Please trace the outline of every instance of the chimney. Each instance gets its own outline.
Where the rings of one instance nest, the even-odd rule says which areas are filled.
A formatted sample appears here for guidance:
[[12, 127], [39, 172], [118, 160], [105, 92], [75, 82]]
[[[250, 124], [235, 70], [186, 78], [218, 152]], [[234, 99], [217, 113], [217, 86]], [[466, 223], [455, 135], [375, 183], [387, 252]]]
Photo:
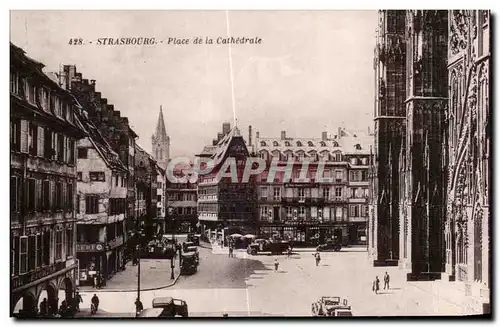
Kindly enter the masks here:
[[286, 131], [281, 131], [281, 140], [285, 140], [286, 138]]
[[229, 132], [231, 128], [231, 126], [229, 122], [224, 122], [222, 126], [222, 134], [225, 134]]
[[252, 146], [252, 126], [249, 126], [249, 133], [248, 142], [248, 146]]
[[256, 139], [259, 139], [260, 138], [260, 134], [257, 130], [256, 135]]
[[322, 133], [322, 141], [326, 141], [328, 140], [328, 136], [326, 131], [325, 131], [323, 132]]
[[224, 134], [222, 133], [218, 133], [217, 136], [217, 142], [218, 142], [223, 138]]

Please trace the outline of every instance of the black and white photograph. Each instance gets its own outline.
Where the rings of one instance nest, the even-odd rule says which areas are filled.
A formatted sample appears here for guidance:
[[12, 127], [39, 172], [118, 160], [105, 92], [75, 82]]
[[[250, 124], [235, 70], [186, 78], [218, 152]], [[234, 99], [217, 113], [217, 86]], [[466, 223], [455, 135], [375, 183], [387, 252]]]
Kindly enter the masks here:
[[487, 9], [324, 10], [10, 10], [10, 94], [10, 248], [10, 317], [15, 319], [184, 318], [224, 319], [257, 317], [355, 320], [359, 317], [491, 317], [493, 252], [492, 233], [492, 26], [493, 12]]

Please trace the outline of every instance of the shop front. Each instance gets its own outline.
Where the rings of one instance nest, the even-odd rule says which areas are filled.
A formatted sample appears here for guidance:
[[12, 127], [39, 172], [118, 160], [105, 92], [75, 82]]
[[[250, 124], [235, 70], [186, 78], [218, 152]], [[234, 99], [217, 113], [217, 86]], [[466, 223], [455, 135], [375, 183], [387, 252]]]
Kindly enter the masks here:
[[348, 225], [339, 223], [308, 223], [294, 222], [292, 223], [275, 223], [261, 224], [259, 228], [258, 238], [266, 238], [274, 237], [292, 242], [293, 246], [316, 246], [324, 243], [329, 239], [336, 237], [342, 237], [342, 244], [348, 244]]
[[101, 243], [77, 243], [77, 257], [79, 261], [79, 273], [78, 273], [80, 285], [93, 285], [94, 277], [100, 276], [106, 276], [107, 268], [107, 260], [105, 250], [105, 244]]

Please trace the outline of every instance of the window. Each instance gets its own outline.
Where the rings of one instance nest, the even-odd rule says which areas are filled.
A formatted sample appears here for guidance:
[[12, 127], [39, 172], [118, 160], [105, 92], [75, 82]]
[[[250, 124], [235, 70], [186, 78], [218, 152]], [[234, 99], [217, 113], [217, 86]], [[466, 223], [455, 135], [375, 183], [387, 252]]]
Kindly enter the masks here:
[[281, 189], [279, 188], [274, 188], [274, 200], [276, 201], [280, 201], [281, 199]]
[[350, 216], [353, 217], [355, 217], [355, 207], [357, 206], [351, 205], [349, 208], [350, 212]]
[[45, 110], [47, 110], [49, 109], [49, 105], [48, 92], [46, 88], [42, 87], [39, 90], [39, 99], [41, 107]]
[[342, 219], [343, 217], [342, 210], [343, 212], [342, 207], [336, 207], [335, 212], [335, 216], [337, 219], [338, 220]]
[[296, 144], [297, 146], [302, 147], [302, 143], [299, 141], [297, 141]]
[[350, 162], [352, 165], [357, 165], [358, 161], [357, 158], [352, 158], [351, 157]]
[[162, 196], [161, 195], [157, 195], [157, 201], [160, 202], [161, 202]]
[[35, 270], [36, 266], [36, 235], [32, 234], [28, 236], [28, 266], [27, 271], [31, 271]]
[[278, 147], [279, 145], [280, 144], [276, 141], [274, 141], [273, 144], [273, 146]]
[[70, 164], [74, 164], [75, 162], [75, 140], [70, 138], [68, 138], [68, 151], [69, 155], [68, 157], [68, 161]]
[[369, 190], [370, 189], [366, 188], [364, 190], [364, 197], [368, 198], [369, 196]]
[[81, 159], [87, 159], [88, 157], [88, 149], [83, 147], [78, 147], [78, 158]]
[[335, 152], [334, 158], [336, 159], [333, 159], [337, 162], [341, 162], [342, 160], [342, 154], [338, 152], [336, 154]]
[[343, 176], [343, 172], [340, 170], [336, 170], [335, 173], [335, 181], [338, 182], [342, 182]]
[[38, 268], [42, 266], [43, 264], [43, 248], [42, 239], [43, 241], [42, 235], [43, 234], [40, 233], [36, 234], [36, 262], [35, 267]]
[[68, 211], [72, 211], [74, 207], [73, 201], [74, 203], [73, 194], [73, 184], [71, 183], [67, 183], [67, 194], [66, 192], [67, 197], [66, 201], [67, 205], [67, 209]]
[[265, 141], [261, 141], [260, 143], [262, 147], [263, 145], [263, 147], [267, 146], [267, 145]]
[[19, 268], [19, 272], [20, 274], [24, 274], [28, 272], [28, 237], [26, 236], [21, 236], [20, 239], [20, 250], [19, 261], [20, 265]]
[[17, 176], [11, 176], [10, 189], [11, 208], [11, 212], [19, 212], [20, 198], [20, 178]]
[[334, 141], [332, 143], [333, 147], [338, 147], [339, 146], [338, 142]]
[[320, 144], [321, 147], [326, 147], [326, 143], [323, 141], [321, 141]]
[[11, 274], [14, 275], [18, 275], [19, 273], [19, 268], [20, 250], [19, 245], [20, 247], [20, 238], [17, 236], [11, 236], [12, 249], [11, 250], [11, 260], [12, 270]]
[[55, 189], [55, 209], [58, 210], [62, 209], [62, 199], [63, 195], [62, 184], [61, 182], [56, 182]]
[[51, 196], [50, 187], [50, 181], [48, 180], [44, 180], [42, 183], [42, 209], [45, 210], [50, 210], [50, 204], [51, 206], [50, 199], [50, 194]]
[[340, 187], [336, 187], [335, 190], [335, 197], [340, 198], [342, 197], [342, 188]]
[[36, 198], [35, 209], [37, 212], [41, 212], [43, 210], [42, 191], [42, 180], [36, 180], [35, 183], [35, 196]]
[[14, 94], [18, 94], [19, 92], [19, 76], [17, 72], [10, 72], [10, 92]]
[[24, 120], [20, 120], [20, 152], [24, 153], [28, 153], [29, 151], [29, 142], [28, 144], [29, 136], [29, 125], [28, 121]]
[[305, 156], [304, 152], [300, 151], [299, 153], [298, 151], [298, 156], [299, 160], [302, 160], [300, 161], [304, 160], [304, 154]]
[[105, 181], [105, 176], [104, 172], [89, 172], [89, 176], [91, 181]]
[[99, 200], [97, 196], [93, 196], [87, 195], [85, 201], [86, 199], [86, 213], [89, 214], [95, 214], [99, 213]]
[[61, 162], [64, 162], [66, 158], [65, 157], [65, 136], [61, 134], [58, 134], [57, 141], [57, 160]]
[[36, 136], [37, 134], [36, 145], [37, 151], [36, 155], [40, 157], [43, 157], [45, 152], [44, 149], [44, 135], [45, 129], [39, 126], [37, 127]]
[[29, 135], [28, 140], [29, 154], [35, 156], [37, 155], [37, 139], [38, 141], [37, 132], [38, 128], [37, 127], [33, 122], [30, 122], [29, 125]]
[[35, 179], [29, 177], [26, 181], [26, 191], [27, 189], [26, 196], [26, 209], [30, 212], [34, 211], [35, 207], [35, 200], [36, 202], [35, 195]]
[[304, 200], [305, 198], [305, 189], [303, 188], [298, 188], [298, 196], [300, 200]]
[[356, 150], [361, 150], [361, 148], [360, 144], [356, 144], [355, 147]]
[[61, 117], [65, 119], [67, 119], [67, 115], [69, 107], [67, 104], [63, 103], [61, 105]]
[[368, 172], [366, 171], [361, 171], [361, 181], [367, 181], [367, 176]]
[[48, 129], [45, 129], [44, 136], [45, 134], [44, 145], [44, 157], [47, 159], [52, 159], [55, 153], [53, 145], [53, 132]]
[[80, 181], [81, 183], [82, 179], [82, 172], [77, 172], [77, 181]]
[[10, 123], [11, 128], [10, 133], [11, 131], [11, 150], [17, 151], [18, 152], [20, 151], [21, 135], [21, 122], [18, 120], [11, 120], [11, 125]]
[[324, 199], [328, 199], [330, 194], [330, 189], [328, 188], [324, 188], [323, 191], [323, 197]]
[[115, 177], [115, 187], [118, 187], [119, 182], [118, 179], [119, 181], [119, 177], [117, 174]]
[[49, 231], [47, 231], [43, 233], [43, 265], [49, 265], [50, 263], [50, 254], [51, 246], [50, 248], [51, 238], [51, 232]]
[[71, 257], [74, 255], [73, 252], [73, 239], [74, 241], [73, 233], [73, 229], [71, 228], [67, 229], [66, 230], [66, 257]]
[[267, 200], [268, 196], [268, 188], [266, 187], [261, 187], [260, 190], [260, 198], [263, 200]]
[[291, 145], [289, 141], [285, 141], [285, 146], [290, 147], [288, 146], [292, 146]]
[[298, 212], [299, 216], [303, 216], [301, 217], [305, 216], [305, 207], [300, 206]]
[[62, 259], [63, 241], [63, 231], [61, 230], [57, 230], [56, 233], [56, 237], [55, 258], [56, 260], [60, 260]]
[[308, 141], [308, 146], [310, 147], [314, 147], [314, 145], [312, 141]]
[[350, 198], [356, 198], [356, 188], [351, 188], [349, 189], [350, 191]]
[[26, 97], [29, 103], [36, 105], [36, 89], [32, 82], [30, 81], [26, 81], [26, 88], [27, 92]]
[[367, 158], [363, 158], [361, 159], [362, 165], [367, 165], [368, 163], [368, 159]]

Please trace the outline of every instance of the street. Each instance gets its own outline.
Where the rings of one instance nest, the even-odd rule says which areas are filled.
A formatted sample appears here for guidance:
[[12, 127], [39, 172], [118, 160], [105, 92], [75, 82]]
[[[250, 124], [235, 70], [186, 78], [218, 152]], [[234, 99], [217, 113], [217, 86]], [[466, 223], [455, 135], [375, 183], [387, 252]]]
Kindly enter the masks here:
[[[222, 251], [214, 255], [212, 250], [199, 247], [201, 264], [197, 274], [190, 276], [181, 276], [175, 285], [165, 289], [141, 292], [141, 299], [145, 308], [150, 307], [154, 297], [167, 296], [187, 301], [190, 316], [221, 316], [224, 312], [231, 316], [311, 316], [311, 303], [323, 296], [339, 296], [348, 300], [355, 316], [404, 315], [435, 315], [456, 314], [460, 312], [459, 305], [446, 299], [446, 294], [436, 294], [433, 283], [406, 283], [404, 273], [396, 267], [386, 268], [372, 268], [366, 252], [361, 249], [344, 249], [340, 252], [322, 253], [322, 260], [320, 266], [316, 267], [312, 252], [298, 252], [291, 257], [264, 255], [251, 256], [243, 251], [235, 251], [235, 258], [230, 258]], [[100, 308], [106, 316], [130, 316], [135, 310], [134, 304], [136, 292], [99, 292]], [[381, 280], [386, 270], [391, 276], [391, 290], [380, 290], [378, 296], [371, 291], [372, 282], [377, 274]], [[90, 308], [90, 299], [93, 293], [84, 293], [82, 308]], [[278, 272], [274, 272], [274, 261], [277, 257], [280, 264]]]

